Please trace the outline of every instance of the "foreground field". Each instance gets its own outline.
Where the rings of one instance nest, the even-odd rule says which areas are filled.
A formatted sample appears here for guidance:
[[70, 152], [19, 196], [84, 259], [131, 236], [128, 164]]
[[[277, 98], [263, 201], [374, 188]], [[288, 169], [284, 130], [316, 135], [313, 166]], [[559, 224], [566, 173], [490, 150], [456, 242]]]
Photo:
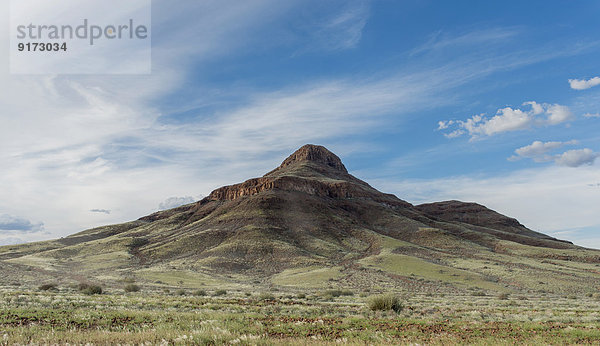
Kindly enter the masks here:
[[296, 292], [192, 291], [178, 290], [171, 292], [162, 291], [126, 293], [116, 289], [100, 295], [84, 295], [74, 288], [59, 288], [53, 291], [4, 289], [0, 290], [0, 345], [65, 343], [178, 344], [332, 344], [337, 343], [360, 344], [407, 344], [411, 343], [444, 344], [596, 344], [600, 342], [600, 304], [595, 296], [482, 296], [480, 292], [459, 296], [399, 295], [404, 306], [400, 312], [388, 311], [371, 311], [368, 307], [368, 293], [332, 291]]

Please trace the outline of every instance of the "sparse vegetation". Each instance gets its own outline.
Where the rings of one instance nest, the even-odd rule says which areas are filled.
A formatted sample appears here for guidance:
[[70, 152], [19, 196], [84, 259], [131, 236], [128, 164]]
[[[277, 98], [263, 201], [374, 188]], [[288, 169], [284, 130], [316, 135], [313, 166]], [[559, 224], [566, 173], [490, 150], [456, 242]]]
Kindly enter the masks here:
[[61, 344], [67, 340], [72, 344], [140, 344], [144, 343], [195, 344], [332, 344], [337, 343], [360, 344], [493, 344], [501, 343], [538, 344], [594, 344], [600, 337], [600, 331], [597, 327], [597, 300], [582, 293], [580, 299], [573, 300], [564, 295], [551, 295], [546, 298], [531, 294], [527, 296], [528, 300], [512, 299], [508, 303], [499, 295], [488, 295], [486, 299], [474, 299], [466, 292], [456, 295], [429, 295], [425, 292], [401, 298], [393, 294], [371, 297], [364, 306], [362, 298], [349, 296], [334, 303], [310, 299], [310, 304], [298, 304], [298, 297], [307, 293], [281, 294], [292, 299], [259, 300], [269, 298], [272, 293], [256, 294], [257, 299], [238, 299], [246, 293], [238, 287], [228, 289], [231, 300], [206, 296], [197, 300], [186, 296], [169, 295], [150, 290], [144, 295], [115, 294], [110, 290], [103, 296], [89, 296], [73, 295], [68, 290], [55, 291], [25, 290], [21, 288], [0, 288], [0, 344], [34, 344], [42, 340], [49, 344]]
[[334, 289], [332, 290], [328, 290], [323, 293], [323, 296], [331, 298], [334, 297], [347, 296], [351, 296], [355, 294], [353, 292], [349, 290]]
[[227, 294], [227, 291], [223, 289], [219, 289], [214, 292], [214, 296], [223, 296]]
[[56, 290], [58, 286], [58, 284], [54, 283], [46, 283], [48, 284], [43, 284], [38, 287], [39, 290], [43, 291]]
[[130, 250], [131, 251], [132, 251], [141, 247], [149, 243], [149, 240], [145, 238], [141, 238], [138, 237], [134, 238], [133, 238], [128, 245], [127, 245]]
[[397, 313], [401, 312], [403, 310], [404, 306], [401, 301], [399, 297], [394, 294], [387, 294], [383, 295], [375, 296], [369, 300], [368, 305], [369, 309], [373, 311], [393, 311]]
[[133, 284], [129, 284], [124, 287], [125, 292], [139, 292], [141, 290], [140, 286], [137, 285], [132, 283]]
[[204, 290], [197, 290], [195, 291], [194, 291], [193, 295], [196, 296], [200, 297], [208, 295], [206, 294], [208, 293]]
[[101, 286], [84, 283], [80, 283], [79, 286], [79, 291], [80, 291], [84, 294], [89, 295], [93, 295], [102, 294], [103, 290]]
[[264, 292], [259, 295], [258, 299], [264, 301], [272, 301], [276, 299], [274, 295], [270, 293]]

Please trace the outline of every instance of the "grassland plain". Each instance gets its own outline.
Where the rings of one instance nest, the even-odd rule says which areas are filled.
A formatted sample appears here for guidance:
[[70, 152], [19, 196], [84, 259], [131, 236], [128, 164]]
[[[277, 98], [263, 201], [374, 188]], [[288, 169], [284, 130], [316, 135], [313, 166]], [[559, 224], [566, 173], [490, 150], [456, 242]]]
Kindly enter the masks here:
[[231, 287], [223, 296], [215, 296], [216, 291], [206, 290], [206, 296], [195, 296], [191, 289], [180, 292], [148, 290], [128, 294], [121, 289], [110, 289], [102, 295], [83, 295], [74, 288], [62, 287], [47, 291], [3, 286], [0, 290], [0, 345], [27, 344], [174, 344], [181, 345], [204, 344], [409, 344], [557, 344], [598, 344], [600, 340], [600, 302], [597, 296], [571, 296], [541, 295], [519, 296], [507, 295], [489, 296], [476, 291], [466, 295], [439, 295], [398, 292], [404, 307], [399, 313], [388, 311], [370, 311], [367, 305], [369, 296], [378, 292], [345, 292], [339, 295], [325, 290], [288, 290], [254, 291]]

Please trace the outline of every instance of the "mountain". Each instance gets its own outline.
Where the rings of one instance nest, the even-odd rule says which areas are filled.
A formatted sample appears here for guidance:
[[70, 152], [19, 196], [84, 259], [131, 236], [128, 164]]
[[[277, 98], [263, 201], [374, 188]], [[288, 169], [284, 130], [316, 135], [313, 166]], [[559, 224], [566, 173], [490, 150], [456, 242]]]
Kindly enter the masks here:
[[471, 289], [504, 290], [533, 290], [553, 292], [571, 292], [590, 285], [600, 286], [600, 251], [585, 249], [528, 229], [517, 221], [477, 204], [451, 201], [414, 206], [392, 195], [379, 192], [365, 182], [349, 174], [340, 158], [322, 146], [305, 145], [284, 160], [280, 166], [261, 177], [217, 189], [201, 201], [176, 208], [157, 212], [128, 223], [92, 229], [58, 240], [0, 248], [0, 282], [55, 280], [74, 282], [85, 280], [117, 285], [124, 278], [133, 278], [153, 286], [264, 285], [315, 287], [400, 288], [412, 290], [451, 291]]

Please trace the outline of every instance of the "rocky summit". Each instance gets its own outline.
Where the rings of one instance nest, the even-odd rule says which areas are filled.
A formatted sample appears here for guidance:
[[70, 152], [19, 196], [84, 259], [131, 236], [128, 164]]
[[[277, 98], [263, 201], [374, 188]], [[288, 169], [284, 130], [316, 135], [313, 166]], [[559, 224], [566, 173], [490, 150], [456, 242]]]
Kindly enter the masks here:
[[124, 277], [132, 277], [158, 287], [181, 284], [198, 287], [226, 282], [287, 286], [401, 287], [408, 289], [434, 291], [458, 291], [467, 289], [573, 291], [584, 285], [600, 285], [600, 252], [582, 248], [529, 229], [517, 221], [478, 204], [450, 201], [415, 206], [393, 195], [380, 192], [365, 182], [349, 174], [341, 159], [323, 146], [305, 145], [285, 159], [280, 166], [261, 177], [217, 189], [201, 201], [152, 214], [128, 223], [91, 229], [62, 239], [0, 248], [0, 279], [8, 282], [21, 279], [58, 278], [67, 282], [76, 282], [82, 279], [116, 283]]

